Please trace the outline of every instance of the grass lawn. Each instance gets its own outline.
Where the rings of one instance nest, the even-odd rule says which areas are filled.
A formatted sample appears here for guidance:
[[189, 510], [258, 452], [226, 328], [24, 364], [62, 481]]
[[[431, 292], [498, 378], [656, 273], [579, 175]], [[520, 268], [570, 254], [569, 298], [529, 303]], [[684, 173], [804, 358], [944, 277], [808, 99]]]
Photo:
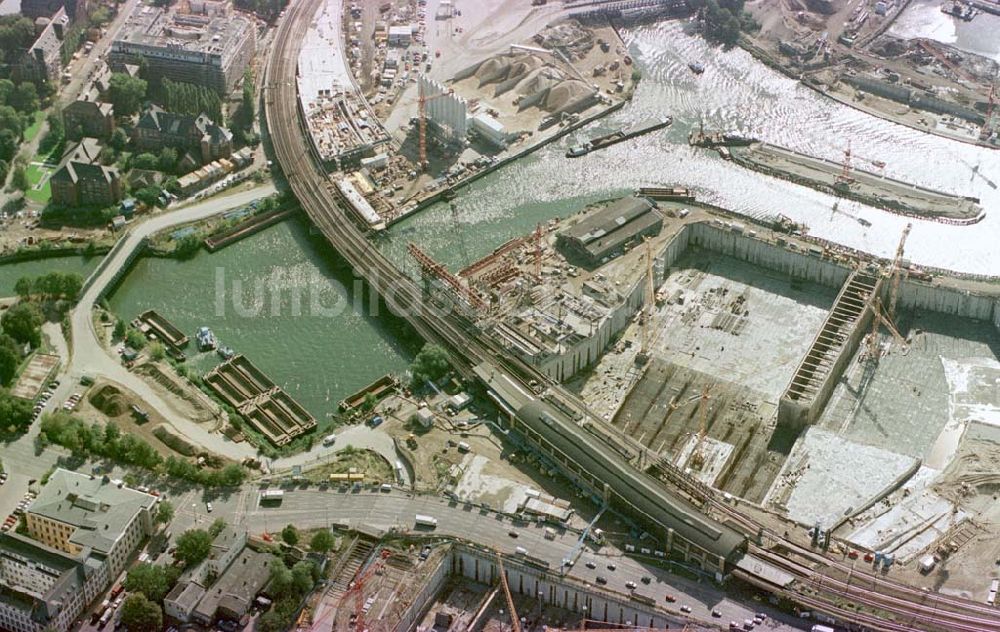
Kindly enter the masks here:
[[46, 117], [44, 112], [39, 111], [34, 114], [34, 122], [24, 130], [24, 142], [31, 142], [39, 132]]
[[[52, 173], [53, 169], [32, 164], [26, 168], [26, 174], [29, 184], [29, 188], [25, 194], [26, 198], [36, 203], [45, 204], [50, 200], [51, 194], [51, 190], [48, 178]], [[44, 184], [38, 185], [44, 178]]]

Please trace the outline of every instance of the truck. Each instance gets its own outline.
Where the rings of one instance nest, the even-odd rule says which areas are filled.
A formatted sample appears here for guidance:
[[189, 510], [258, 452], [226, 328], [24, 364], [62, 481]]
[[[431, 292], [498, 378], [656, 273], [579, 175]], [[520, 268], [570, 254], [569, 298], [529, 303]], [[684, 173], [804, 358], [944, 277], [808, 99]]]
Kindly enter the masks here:
[[556, 531], [550, 527], [546, 527], [544, 530], [544, 535], [545, 539], [552, 540], [556, 539]]
[[835, 632], [834, 628], [824, 625], [817, 624], [812, 626], [811, 632]]
[[427, 515], [415, 514], [415, 523], [417, 526], [421, 526], [433, 529], [437, 526], [438, 522], [436, 518]]
[[260, 499], [260, 504], [279, 504], [283, 499], [284, 491], [280, 489], [268, 489], [261, 492]]
[[334, 445], [336, 438], [336, 434], [329, 434], [323, 438], [322, 442], [323, 446], [328, 447]]

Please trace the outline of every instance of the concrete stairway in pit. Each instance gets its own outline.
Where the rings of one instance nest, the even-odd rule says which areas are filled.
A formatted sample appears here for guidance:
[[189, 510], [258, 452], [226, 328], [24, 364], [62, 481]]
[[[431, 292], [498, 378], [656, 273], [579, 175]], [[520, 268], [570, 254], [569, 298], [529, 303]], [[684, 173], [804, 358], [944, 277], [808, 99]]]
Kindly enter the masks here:
[[870, 297], [882, 291], [882, 277], [867, 271], [856, 270], [846, 280], [831, 310], [781, 398], [779, 404], [778, 425], [800, 429], [818, 418], [837, 381], [856, 350], [871, 322], [872, 314]]

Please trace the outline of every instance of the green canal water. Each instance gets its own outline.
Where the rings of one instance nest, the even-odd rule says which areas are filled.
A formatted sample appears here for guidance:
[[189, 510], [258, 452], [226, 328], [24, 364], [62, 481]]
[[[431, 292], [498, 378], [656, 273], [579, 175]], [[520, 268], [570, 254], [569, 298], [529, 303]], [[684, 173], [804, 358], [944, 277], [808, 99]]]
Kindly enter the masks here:
[[[379, 316], [371, 316], [370, 300], [356, 284], [348, 267], [303, 220], [290, 220], [270, 228], [214, 254], [203, 252], [186, 261], [143, 257], [109, 299], [112, 310], [128, 321], [147, 309], [155, 309], [193, 338], [199, 326], [210, 326], [221, 343], [246, 356], [315, 415], [321, 424], [342, 398], [389, 372], [402, 374], [420, 344], [411, 337], [401, 322], [385, 315], [385, 306], [379, 306]], [[190, 364], [203, 373], [222, 361], [215, 353], [197, 353], [194, 341], [188, 350]]]
[[30, 277], [39, 276], [55, 270], [70, 273], [77, 273], [85, 278], [94, 270], [101, 260], [101, 256], [84, 257], [80, 256], [67, 256], [26, 261], [15, 263], [0, 264], [0, 297], [12, 296], [14, 292], [14, 286], [19, 279], [26, 276]]
[[[703, 122], [707, 128], [736, 131], [835, 160], [849, 137], [860, 155], [876, 156], [890, 164], [890, 175], [921, 184], [981, 197], [986, 208], [1000, 204], [1000, 195], [969, 174], [974, 165], [985, 173], [1000, 168], [1000, 154], [905, 129], [832, 102], [761, 65], [740, 49], [721, 53], [698, 38], [685, 35], [677, 23], [664, 23], [630, 32], [626, 37], [644, 78], [633, 101], [618, 112], [470, 185], [451, 204], [437, 204], [387, 230], [374, 245], [403, 268], [416, 273], [405, 246], [412, 241], [453, 271], [552, 218], [568, 216], [589, 203], [631, 193], [637, 186], [677, 184], [693, 188], [701, 199], [754, 216], [781, 212], [812, 227], [810, 233], [879, 254], [890, 254], [907, 219], [862, 206], [851, 211], [870, 221], [871, 229], [831, 211], [832, 197], [750, 172], [687, 145], [687, 133]], [[278, 225], [214, 254], [201, 253], [189, 261], [142, 259], [111, 298], [111, 307], [126, 320], [154, 307], [191, 336], [202, 324], [211, 327], [223, 343], [246, 355], [322, 420], [341, 398], [388, 372], [402, 373], [420, 344], [403, 322], [362, 308], [368, 297], [357, 300], [353, 274], [331, 248], [301, 220]], [[925, 264], [981, 272], [1000, 268], [1000, 250], [995, 249], [996, 221], [989, 215], [974, 233], [962, 232], [962, 247], [945, 247], [952, 232], [966, 229], [917, 223], [907, 247]], [[571, 161], [563, 157], [567, 148], [594, 135], [664, 114], [675, 117], [672, 127]], [[0, 266], [0, 289], [11, 288], [18, 277], [48, 271], [56, 265], [87, 271], [98, 262], [75, 258]], [[190, 361], [205, 371], [219, 360], [206, 353]], [[703, 61], [707, 72], [696, 77], [686, 67], [691, 58]]]

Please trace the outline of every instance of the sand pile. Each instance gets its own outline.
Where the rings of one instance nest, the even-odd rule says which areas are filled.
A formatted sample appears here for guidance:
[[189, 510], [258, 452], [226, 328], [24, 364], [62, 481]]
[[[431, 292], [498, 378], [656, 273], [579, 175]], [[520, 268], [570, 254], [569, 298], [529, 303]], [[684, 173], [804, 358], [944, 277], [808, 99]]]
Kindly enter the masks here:
[[578, 80], [574, 79], [571, 79], [562, 81], [550, 90], [541, 107], [550, 112], [555, 112], [593, 92], [593, 88]]

